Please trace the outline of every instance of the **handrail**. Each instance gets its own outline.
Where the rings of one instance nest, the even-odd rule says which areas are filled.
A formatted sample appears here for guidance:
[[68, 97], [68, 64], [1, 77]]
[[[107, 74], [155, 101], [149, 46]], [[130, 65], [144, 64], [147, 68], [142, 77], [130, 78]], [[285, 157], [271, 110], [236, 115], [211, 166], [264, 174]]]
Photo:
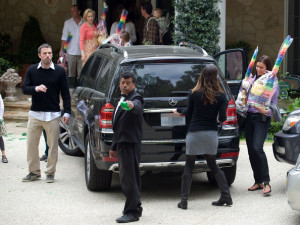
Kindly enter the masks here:
[[199, 46], [192, 44], [188, 42], [181, 42], [180, 41], [179, 46], [186, 46], [198, 51], [204, 54], [205, 55], [207, 55], [207, 53], [204, 49]]
[[98, 49], [105, 48], [113, 48], [116, 52], [120, 52], [126, 59], [128, 56], [128, 54], [126, 50], [124, 50], [121, 48], [115, 45], [111, 44], [103, 44], [99, 46]]
[[117, 51], [119, 52], [119, 51], [123, 53], [124, 55], [124, 50], [115, 45], [111, 44], [103, 44], [99, 46], [98, 49], [105, 48], [112, 48]]

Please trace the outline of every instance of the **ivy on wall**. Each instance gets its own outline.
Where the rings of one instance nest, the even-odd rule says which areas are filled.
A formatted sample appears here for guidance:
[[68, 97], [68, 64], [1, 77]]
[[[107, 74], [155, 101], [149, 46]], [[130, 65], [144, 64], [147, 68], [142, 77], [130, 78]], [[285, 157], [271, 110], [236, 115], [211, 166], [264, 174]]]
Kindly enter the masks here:
[[220, 11], [217, 7], [217, 3], [221, 0], [174, 0], [174, 6], [176, 11], [175, 18], [175, 28], [173, 36], [174, 42], [176, 45], [183, 41], [192, 43], [201, 47], [207, 51], [211, 55], [216, 53], [220, 51], [218, 44], [219, 43], [220, 35], [219, 25], [220, 23]]

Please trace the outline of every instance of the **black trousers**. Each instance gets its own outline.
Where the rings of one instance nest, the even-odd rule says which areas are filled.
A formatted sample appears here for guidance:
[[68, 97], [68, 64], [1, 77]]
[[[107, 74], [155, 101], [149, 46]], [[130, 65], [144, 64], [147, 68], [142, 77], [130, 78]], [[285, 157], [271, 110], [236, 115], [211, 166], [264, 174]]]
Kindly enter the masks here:
[[120, 181], [123, 193], [125, 194], [126, 200], [123, 212], [125, 214], [131, 213], [141, 215], [142, 210], [140, 198], [141, 185], [141, 181], [140, 176], [139, 167], [141, 152], [141, 144], [133, 143], [129, 143], [123, 142], [125, 143], [118, 143], [117, 149], [118, 157], [119, 169], [119, 173]]
[[266, 155], [263, 149], [264, 143], [267, 136], [267, 133], [270, 127], [271, 122], [271, 118], [263, 115], [259, 113], [247, 113], [246, 123], [245, 128], [246, 141], [248, 150], [249, 158], [253, 172], [255, 183], [269, 182], [270, 181], [268, 164]]

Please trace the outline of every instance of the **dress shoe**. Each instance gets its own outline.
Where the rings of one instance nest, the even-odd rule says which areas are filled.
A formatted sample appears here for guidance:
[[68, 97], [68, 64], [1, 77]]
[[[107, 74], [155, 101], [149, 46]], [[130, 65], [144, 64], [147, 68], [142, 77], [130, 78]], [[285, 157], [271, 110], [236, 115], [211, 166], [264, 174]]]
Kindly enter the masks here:
[[182, 209], [185, 210], [187, 209], [187, 203], [188, 205], [187, 200], [182, 200], [178, 203], [177, 207]]
[[116, 222], [119, 223], [127, 223], [137, 221], [139, 220], [139, 216], [138, 215], [130, 214], [124, 214], [124, 215], [116, 219]]
[[233, 204], [231, 197], [225, 197], [221, 196], [221, 198], [217, 201], [212, 202], [212, 205], [217, 206], [222, 206], [226, 205], [228, 206]]

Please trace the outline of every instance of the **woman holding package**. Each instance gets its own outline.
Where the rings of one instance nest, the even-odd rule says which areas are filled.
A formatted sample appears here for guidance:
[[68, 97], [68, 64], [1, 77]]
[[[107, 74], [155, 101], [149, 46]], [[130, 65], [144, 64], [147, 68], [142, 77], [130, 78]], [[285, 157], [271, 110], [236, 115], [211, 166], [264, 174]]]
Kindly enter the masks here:
[[[221, 193], [221, 198], [217, 201], [211, 203], [216, 206], [228, 205], [232, 205], [232, 201], [227, 181], [223, 172], [216, 163], [216, 157], [218, 145], [218, 130], [217, 123], [226, 121], [226, 113], [227, 101], [226, 96], [219, 84], [217, 76], [218, 76], [218, 68], [212, 64], [208, 64], [202, 71], [195, 87], [192, 89], [188, 99], [188, 106], [186, 110], [177, 109], [175, 112], [184, 113], [189, 124], [189, 128], [186, 138], [186, 161], [182, 177], [181, 190], [181, 200], [178, 204], [178, 208], [187, 209], [187, 202], [190, 191], [192, 180], [192, 173], [195, 163], [196, 155], [205, 155], [208, 166], [215, 177]], [[202, 145], [199, 147], [199, 142]]]
[[82, 66], [83, 66], [90, 55], [97, 49], [98, 45], [97, 39], [99, 35], [99, 32], [96, 27], [96, 24], [94, 24], [95, 11], [94, 11], [90, 9], [86, 9], [84, 12], [83, 17], [85, 23], [83, 23], [80, 29], [80, 46], [81, 52]]
[[[252, 168], [255, 182], [252, 187], [248, 188], [248, 191], [254, 191], [258, 190], [263, 189], [263, 194], [269, 194], [271, 191], [269, 172], [267, 158], [265, 153], [263, 149], [264, 144], [271, 122], [272, 110], [264, 107], [259, 107], [249, 106], [245, 123], [245, 133], [250, 163]], [[256, 80], [262, 76], [265, 76], [266, 72], [272, 70], [271, 60], [268, 56], [264, 55], [258, 59], [256, 66]], [[273, 88], [273, 94], [271, 99], [271, 103], [277, 105], [277, 101], [279, 90], [278, 81], [276, 77]]]

